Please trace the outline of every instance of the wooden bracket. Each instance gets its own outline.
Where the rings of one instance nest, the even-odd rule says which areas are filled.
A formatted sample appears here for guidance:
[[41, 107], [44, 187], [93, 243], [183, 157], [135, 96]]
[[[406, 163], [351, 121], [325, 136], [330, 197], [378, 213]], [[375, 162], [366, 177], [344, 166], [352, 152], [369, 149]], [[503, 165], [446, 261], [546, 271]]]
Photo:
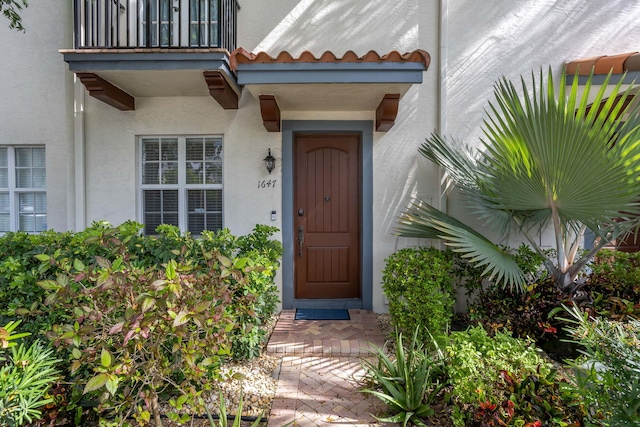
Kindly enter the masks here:
[[223, 75], [223, 72], [219, 70], [203, 71], [204, 77], [211, 95], [225, 110], [234, 109], [238, 109], [238, 94], [233, 89], [231, 85]]
[[381, 132], [386, 132], [391, 129], [395, 123], [398, 111], [400, 95], [398, 94], [385, 94], [382, 100], [376, 110], [376, 131]]
[[122, 111], [131, 111], [135, 109], [135, 102], [134, 97], [94, 73], [84, 72], [78, 72], [76, 75], [86, 88], [91, 96]]
[[281, 128], [281, 116], [280, 109], [277, 103], [276, 99], [274, 95], [260, 95], [259, 98], [261, 113], [264, 127], [270, 132], [280, 132]]

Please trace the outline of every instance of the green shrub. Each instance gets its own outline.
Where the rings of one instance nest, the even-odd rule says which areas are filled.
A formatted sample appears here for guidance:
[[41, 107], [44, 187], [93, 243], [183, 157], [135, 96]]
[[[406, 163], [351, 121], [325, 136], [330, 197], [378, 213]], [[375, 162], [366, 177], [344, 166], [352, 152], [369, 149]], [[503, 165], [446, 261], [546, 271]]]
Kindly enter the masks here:
[[569, 309], [574, 326], [568, 329], [572, 334], [584, 347], [584, 357], [577, 360], [574, 366], [578, 388], [583, 399], [590, 422], [614, 427], [640, 426], [640, 321], [631, 319], [626, 323], [600, 318], [590, 318], [575, 308]]
[[36, 337], [49, 331], [52, 325], [70, 321], [70, 314], [62, 308], [45, 304], [46, 291], [36, 284], [40, 281], [55, 278], [76, 261], [90, 266], [99, 256], [113, 263], [119, 256], [133, 267], [142, 269], [162, 266], [172, 260], [206, 274], [208, 267], [205, 253], [218, 252], [231, 259], [245, 258], [250, 270], [246, 273], [249, 278], [245, 286], [235, 291], [233, 298], [234, 304], [243, 306], [238, 309], [238, 328], [232, 332], [234, 358], [248, 358], [257, 356], [266, 338], [262, 327], [274, 311], [278, 302], [278, 294], [274, 283], [282, 251], [281, 243], [270, 238], [277, 228], [257, 224], [252, 233], [245, 236], [235, 237], [226, 229], [216, 232], [204, 232], [202, 237], [197, 239], [183, 233], [175, 226], [162, 225], [158, 228], [159, 236], [140, 236], [141, 224], [129, 221], [115, 227], [101, 220], [83, 231], [76, 233], [58, 233], [49, 231], [38, 235], [30, 235], [26, 233], [8, 233], [0, 238], [0, 250], [5, 256], [0, 262], [0, 323], [23, 318], [23, 329]]
[[405, 334], [411, 334], [418, 329], [418, 337], [422, 342], [431, 343], [429, 331], [437, 338], [442, 337], [446, 332], [453, 314], [454, 299], [451, 272], [452, 263], [449, 254], [433, 248], [408, 248], [399, 250], [387, 258], [385, 268], [383, 272], [383, 289], [387, 297], [392, 324]]
[[452, 332], [450, 344], [446, 348], [447, 357], [445, 365], [449, 379], [453, 387], [452, 400], [455, 406], [451, 416], [455, 426], [558, 426], [578, 425], [584, 415], [579, 405], [581, 397], [566, 379], [538, 354], [530, 342], [512, 337], [509, 333], [498, 332], [491, 338], [482, 327], [475, 327], [463, 332]]
[[70, 264], [64, 259], [56, 261], [67, 274], [59, 274], [57, 279], [38, 282], [41, 287], [52, 291], [47, 301], [73, 313], [73, 322], [54, 327], [55, 343], [69, 349], [71, 356], [71, 373], [75, 382], [83, 388], [85, 394], [94, 395], [100, 402], [98, 413], [111, 413], [121, 422], [132, 416], [141, 421], [148, 421], [153, 417], [156, 426], [161, 427], [158, 399], [162, 394], [187, 396], [190, 404], [197, 405], [200, 391], [208, 389], [211, 380], [216, 378], [222, 355], [229, 354], [232, 343], [227, 333], [235, 327], [232, 294], [236, 288], [243, 286], [247, 279], [240, 270], [246, 267], [246, 260], [238, 257], [233, 261], [220, 255], [208, 254], [209, 268], [205, 273], [169, 260], [164, 269], [135, 267], [121, 257], [112, 262], [98, 256], [93, 264], [87, 265], [77, 260]]
[[590, 293], [593, 300], [593, 307], [596, 314], [614, 320], [625, 320], [629, 318], [640, 319], [640, 252], [632, 253], [604, 250], [599, 253], [592, 263], [592, 270], [586, 290]]
[[500, 377], [501, 370], [523, 376], [539, 372], [546, 375], [550, 369], [548, 365], [540, 356], [530, 342], [512, 337], [510, 333], [498, 332], [491, 338], [482, 327], [478, 326], [463, 332], [451, 332], [450, 341], [446, 348], [448, 360], [447, 367], [450, 380], [453, 386], [453, 398], [457, 403], [470, 404], [488, 400], [493, 402], [502, 400], [503, 395], [496, 395], [495, 384]]
[[17, 427], [40, 419], [42, 414], [39, 409], [53, 400], [45, 395], [59, 377], [55, 364], [60, 361], [55, 358], [52, 349], [47, 348], [39, 341], [35, 341], [29, 346], [22, 343], [16, 345], [15, 339], [24, 337], [27, 333], [17, 334], [12, 333], [19, 322], [7, 324], [4, 328], [0, 328], [0, 425], [11, 427]]

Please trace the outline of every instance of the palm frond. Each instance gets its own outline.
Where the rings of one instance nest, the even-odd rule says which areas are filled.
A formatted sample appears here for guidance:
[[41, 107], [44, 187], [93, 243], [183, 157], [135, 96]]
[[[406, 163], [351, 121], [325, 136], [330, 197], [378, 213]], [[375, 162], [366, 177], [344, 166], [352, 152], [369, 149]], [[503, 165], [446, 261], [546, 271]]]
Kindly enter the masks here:
[[406, 237], [418, 237], [436, 239], [441, 239], [456, 252], [460, 252], [462, 256], [478, 266], [485, 266], [484, 273], [498, 282], [502, 281], [505, 285], [521, 287], [524, 283], [524, 274], [510, 254], [467, 225], [456, 219], [423, 202], [415, 202], [401, 217], [399, 224], [395, 231], [398, 235]]

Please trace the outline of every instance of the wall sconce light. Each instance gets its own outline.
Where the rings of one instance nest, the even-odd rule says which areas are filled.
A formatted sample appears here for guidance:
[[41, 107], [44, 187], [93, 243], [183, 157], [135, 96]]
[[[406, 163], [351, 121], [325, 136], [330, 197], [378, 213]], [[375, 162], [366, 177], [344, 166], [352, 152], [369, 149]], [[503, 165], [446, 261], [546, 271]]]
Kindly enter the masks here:
[[271, 173], [275, 168], [276, 159], [271, 155], [271, 151], [269, 147], [268, 156], [263, 159], [265, 162], [267, 171], [268, 171], [270, 175]]

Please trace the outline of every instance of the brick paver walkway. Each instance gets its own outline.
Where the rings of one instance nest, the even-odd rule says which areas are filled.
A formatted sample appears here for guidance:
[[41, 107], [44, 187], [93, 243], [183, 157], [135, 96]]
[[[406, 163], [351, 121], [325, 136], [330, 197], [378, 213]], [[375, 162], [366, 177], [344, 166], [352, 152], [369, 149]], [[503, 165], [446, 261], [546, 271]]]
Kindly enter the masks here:
[[268, 427], [279, 427], [294, 420], [294, 425], [305, 427], [322, 426], [381, 426], [371, 414], [381, 414], [385, 407], [377, 398], [359, 392], [363, 371], [360, 358], [367, 357], [370, 343], [382, 346], [385, 340], [380, 331], [373, 312], [361, 310], [349, 310], [351, 321], [324, 321], [294, 320], [295, 310], [283, 311], [268, 344], [267, 351], [281, 359], [277, 390], [269, 420]]

